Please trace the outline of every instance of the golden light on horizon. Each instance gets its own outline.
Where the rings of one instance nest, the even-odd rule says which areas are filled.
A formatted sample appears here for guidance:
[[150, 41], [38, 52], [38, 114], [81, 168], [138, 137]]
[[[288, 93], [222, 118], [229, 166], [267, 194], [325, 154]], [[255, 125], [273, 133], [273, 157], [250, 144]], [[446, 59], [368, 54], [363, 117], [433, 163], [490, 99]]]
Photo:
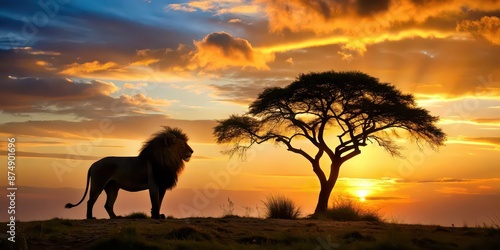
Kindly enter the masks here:
[[366, 200], [366, 196], [368, 195], [369, 191], [367, 190], [358, 190], [357, 193], [357, 197], [359, 197], [359, 199], [361, 202], [365, 202]]

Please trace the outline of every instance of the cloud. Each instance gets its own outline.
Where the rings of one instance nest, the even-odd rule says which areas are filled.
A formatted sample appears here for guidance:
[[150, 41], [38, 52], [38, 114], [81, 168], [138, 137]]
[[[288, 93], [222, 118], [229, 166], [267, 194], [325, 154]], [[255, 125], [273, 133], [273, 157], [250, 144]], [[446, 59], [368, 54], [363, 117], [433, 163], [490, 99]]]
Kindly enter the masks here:
[[446, 178], [442, 178], [427, 180], [417, 180], [399, 179], [395, 181], [398, 183], [468, 183], [474, 181], [471, 179], [462, 179], [452, 178], [448, 178], [444, 177]]
[[59, 73], [66, 75], [78, 76], [96, 72], [112, 70], [113, 69], [117, 69], [118, 64], [110, 61], [105, 63], [101, 63], [98, 61], [92, 61], [94, 62], [78, 63], [72, 63], [66, 66], [64, 70]]
[[177, 11], [189, 12], [193, 12], [197, 11], [197, 8], [189, 6], [190, 5], [184, 4], [169, 4], [167, 7], [167, 9], [169, 9]]
[[194, 51], [193, 52], [194, 48], [183, 44], [179, 44], [175, 49], [170, 48], [160, 49], [146, 49], [138, 50], [136, 53], [139, 61], [157, 61], [148, 65], [153, 68], [158, 68], [159, 70], [171, 72], [183, 72], [187, 71], [191, 68], [195, 68], [198, 66], [192, 66], [192, 59]]
[[141, 93], [139, 93], [132, 96], [123, 94], [124, 95], [119, 96], [119, 100], [124, 104], [127, 104], [131, 106], [138, 107], [141, 109], [146, 110], [153, 110], [157, 111], [158, 110], [152, 107], [157, 106], [168, 106], [175, 102], [178, 102], [175, 100], [173, 101], [161, 99], [155, 99], [148, 97]]
[[234, 37], [225, 32], [215, 32], [207, 35], [200, 41], [193, 41], [194, 47], [181, 44], [175, 49], [168, 48], [164, 49], [145, 49], [137, 51], [137, 55], [141, 61], [158, 61], [154, 64], [158, 66], [163, 70], [173, 72], [180, 72], [202, 70], [213, 71], [232, 67], [249, 68], [255, 68], [259, 70], [269, 70], [268, 63], [274, 61], [274, 54], [262, 52], [253, 48], [250, 42], [242, 38]]
[[455, 139], [451, 139], [448, 143], [465, 144], [471, 145], [488, 146], [492, 147], [496, 150], [500, 150], [500, 137], [459, 137]]
[[132, 66], [147, 66], [151, 64], [155, 63], [159, 61], [158, 59], [146, 59], [142, 60], [136, 61], [130, 64]]
[[500, 45], [500, 18], [493, 16], [485, 16], [478, 20], [465, 20], [458, 23], [456, 27], [457, 31], [462, 31], [469, 32], [476, 38], [481, 38], [486, 40], [496, 45]]
[[367, 196], [363, 198], [367, 199], [365, 200], [380, 201], [397, 200], [401, 200], [405, 198], [401, 197], [391, 196]]
[[41, 52], [29, 47], [20, 49], [0, 50], [0, 77], [4, 76], [27, 77], [42, 77], [53, 76], [57, 70], [57, 65], [52, 58], [60, 56], [58, 55], [53, 55], [49, 53], [38, 53]]
[[[97, 160], [102, 157], [98, 156], [94, 156], [76, 155], [71, 154], [55, 153], [46, 153], [30, 152], [23, 151], [19, 152], [16, 152], [16, 156], [20, 158], [29, 158], [27, 157], [34, 158], [42, 158], [61, 159], [65, 159], [72, 158], [70, 159], [90, 160]], [[7, 155], [8, 151], [1, 151], [0, 149], [0, 153]]]
[[378, 1], [364, 0], [355, 0], [351, 1], [339, 0], [326, 1], [320, 0], [293, 0], [287, 1], [265, 0], [256, 0], [265, 6], [265, 10], [269, 20], [269, 27], [272, 32], [279, 32], [285, 30], [295, 31], [294, 32], [307, 30], [319, 33], [331, 33], [338, 30], [345, 31], [358, 31], [362, 28], [371, 28], [365, 32], [374, 32], [384, 30], [393, 26], [400, 25], [407, 22], [423, 23], [432, 18], [442, 16], [449, 16], [453, 14], [463, 14], [465, 9], [471, 9], [477, 11], [494, 11], [500, 9], [500, 4], [496, 1], [482, 1], [448, 0], [444, 1], [424, 0], [382, 0]]
[[199, 11], [213, 13], [216, 15], [229, 14], [254, 14], [260, 12], [260, 6], [252, 3], [252, 1], [244, 0], [191, 0], [186, 3], [177, 4], [170, 4], [166, 6], [165, 10], [170, 10], [188, 12], [194, 12]]
[[15, 135], [18, 137], [33, 137], [62, 139], [89, 140], [108, 138], [138, 140], [144, 140], [163, 126], [179, 127], [187, 134], [189, 135], [190, 141], [200, 143], [214, 143], [214, 139], [210, 131], [216, 125], [216, 121], [212, 120], [186, 120], [172, 119], [164, 115], [134, 115], [115, 117], [105, 117], [98, 119], [75, 121], [54, 120], [46, 121], [37, 121], [11, 122], [0, 124], [0, 135]]
[[478, 124], [483, 124], [495, 126], [500, 126], [500, 118], [476, 118], [478, 119], [473, 119], [473, 122], [480, 123]]
[[293, 79], [288, 79], [286, 78], [277, 80], [271, 77], [267, 78], [257, 79], [240, 79], [233, 83], [229, 83], [221, 85], [212, 84], [209, 86], [213, 91], [218, 101], [230, 102], [242, 105], [247, 105], [253, 101], [266, 87], [275, 86], [284, 86], [290, 83]]
[[0, 109], [7, 113], [16, 114], [31, 114], [35, 113], [58, 114], [72, 114], [78, 117], [88, 118], [121, 116], [129, 114], [140, 114], [146, 112], [156, 112], [161, 110], [158, 107], [170, 105], [175, 101], [150, 98], [141, 93], [131, 96], [123, 94], [117, 97], [110, 96], [117, 91], [118, 87], [112, 83], [98, 80], [84, 81], [74, 81], [63, 78], [27, 78], [4, 77], [0, 86]]
[[254, 49], [250, 43], [246, 40], [241, 38], [236, 38], [225, 32], [215, 32], [206, 36], [200, 41], [193, 41], [196, 48], [193, 58], [197, 65], [208, 70], [222, 69], [230, 67], [243, 67], [241, 68], [252, 67], [262, 70], [268, 70], [269, 66], [266, 64], [274, 60], [274, 55], [271, 53], [265, 53]]
[[[339, 55], [346, 60], [350, 60], [357, 55], [363, 55], [367, 45], [389, 41], [407, 39], [416, 37], [431, 38], [444, 38], [463, 39], [462, 35], [456, 32], [454, 16], [466, 17], [488, 12], [500, 10], [500, 1], [482, 1], [448, 0], [444, 1], [424, 0], [384, 0], [380, 1], [360, 0], [347, 1], [343, 0], [326, 1], [322, 0], [293, 0], [287, 1], [265, 0], [256, 0], [263, 5], [269, 21], [269, 30], [274, 33], [281, 33], [287, 35], [291, 33], [298, 33], [306, 36], [312, 32], [316, 35], [314, 39], [306, 39], [302, 42], [288, 43], [290, 48], [297, 48], [309, 46], [319, 46], [329, 44], [338, 44], [342, 45]], [[483, 19], [482, 23], [464, 23], [470, 29], [480, 29], [482, 35], [492, 40], [494, 36], [498, 31], [496, 19]]]

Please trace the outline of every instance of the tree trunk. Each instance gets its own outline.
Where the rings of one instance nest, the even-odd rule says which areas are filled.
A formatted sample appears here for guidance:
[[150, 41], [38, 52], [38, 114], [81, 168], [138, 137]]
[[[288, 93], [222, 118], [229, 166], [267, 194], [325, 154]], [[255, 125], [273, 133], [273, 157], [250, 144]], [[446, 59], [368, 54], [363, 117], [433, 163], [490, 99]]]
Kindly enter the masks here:
[[324, 213], [327, 211], [329, 198], [332, 190], [333, 190], [333, 186], [328, 185], [328, 183], [326, 183], [321, 185], [321, 189], [319, 195], [318, 202], [315, 210], [315, 214], [319, 214]]
[[318, 201], [315, 211], [315, 214], [319, 214], [324, 213], [327, 211], [328, 207], [329, 198], [338, 178], [340, 165], [338, 166], [332, 165], [330, 175], [327, 181], [323, 183], [321, 183], [321, 189], [319, 194]]

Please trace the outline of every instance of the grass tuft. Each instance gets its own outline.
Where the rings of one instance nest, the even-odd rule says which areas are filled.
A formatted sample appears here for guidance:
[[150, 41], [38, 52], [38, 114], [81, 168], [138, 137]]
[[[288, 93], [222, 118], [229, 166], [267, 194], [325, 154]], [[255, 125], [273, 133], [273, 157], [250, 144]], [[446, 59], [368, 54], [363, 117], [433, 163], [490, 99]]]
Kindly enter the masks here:
[[228, 196], [227, 203], [228, 204], [220, 204], [220, 207], [222, 211], [222, 217], [230, 217], [235, 216], [235, 205], [233, 201], [232, 202]]
[[146, 219], [150, 218], [146, 213], [142, 212], [133, 212], [125, 216], [125, 218], [130, 219]]
[[301, 209], [296, 204], [293, 200], [283, 195], [273, 196], [268, 197], [264, 204], [265, 204], [266, 214], [267, 218], [280, 219], [297, 219], [301, 213]]

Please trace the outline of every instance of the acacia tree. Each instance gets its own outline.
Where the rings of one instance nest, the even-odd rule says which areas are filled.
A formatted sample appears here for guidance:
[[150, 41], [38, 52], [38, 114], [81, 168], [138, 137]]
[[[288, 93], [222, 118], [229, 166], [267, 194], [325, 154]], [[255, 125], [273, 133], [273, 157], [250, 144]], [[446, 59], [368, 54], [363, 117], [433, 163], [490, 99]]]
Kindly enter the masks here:
[[[427, 110], [418, 107], [413, 96], [409, 94], [403, 94], [392, 85], [387, 83], [382, 83], [377, 79], [361, 72], [340, 72], [331, 71], [327, 72], [303, 74], [286, 87], [267, 87], [249, 107], [249, 111], [242, 115], [232, 115], [227, 119], [218, 121], [218, 125], [214, 127], [214, 134], [218, 144], [232, 143], [232, 147], [225, 152], [231, 155], [238, 152], [242, 157], [252, 145], [270, 141], [285, 145], [288, 151], [301, 155], [309, 162], [320, 183], [320, 191], [315, 213], [321, 213], [327, 210], [328, 200], [338, 178], [340, 168], [345, 162], [361, 153], [361, 148], [370, 143], [376, 143], [393, 156], [401, 156], [401, 148], [396, 142], [402, 132], [407, 132], [408, 137], [420, 147], [426, 144], [435, 149], [443, 144], [447, 136], [435, 125], [439, 118], [435, 116], [431, 116]], [[295, 146], [299, 137], [308, 141], [315, 147], [312, 153]], [[327, 177], [319, 161], [326, 155], [329, 160], [329, 176]], [[335, 139], [327, 140], [326, 133], [337, 133]]]

